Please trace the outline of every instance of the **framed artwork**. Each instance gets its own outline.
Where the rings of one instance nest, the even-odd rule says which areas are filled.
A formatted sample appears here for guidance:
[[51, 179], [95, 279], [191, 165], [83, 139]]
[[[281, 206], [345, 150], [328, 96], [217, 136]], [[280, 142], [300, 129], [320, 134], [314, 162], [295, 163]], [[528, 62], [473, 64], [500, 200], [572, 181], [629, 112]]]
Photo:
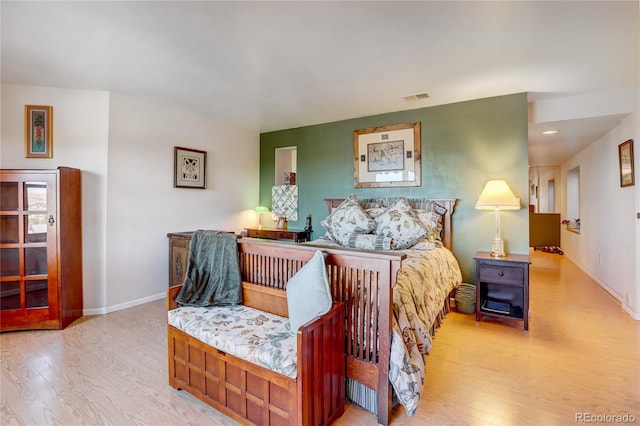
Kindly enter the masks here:
[[361, 188], [421, 186], [421, 135], [420, 122], [407, 123], [363, 129], [354, 131], [354, 188]]
[[287, 228], [287, 218], [285, 217], [278, 217], [277, 223], [276, 226], [276, 230], [286, 230]]
[[47, 106], [25, 105], [25, 158], [52, 158], [52, 106]]
[[204, 189], [206, 186], [205, 171], [206, 173], [206, 151], [203, 151], [176, 146], [174, 149], [174, 187], [179, 188], [195, 188]]
[[618, 146], [619, 156], [620, 184], [621, 187], [634, 186], [634, 163], [633, 140], [629, 139]]

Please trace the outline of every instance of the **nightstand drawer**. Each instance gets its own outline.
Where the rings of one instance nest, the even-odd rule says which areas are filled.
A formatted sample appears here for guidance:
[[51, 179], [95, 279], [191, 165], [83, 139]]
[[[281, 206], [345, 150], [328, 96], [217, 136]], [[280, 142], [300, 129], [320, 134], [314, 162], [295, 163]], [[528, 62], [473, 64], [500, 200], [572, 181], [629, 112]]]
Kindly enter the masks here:
[[248, 232], [248, 237], [257, 238], [261, 237], [260, 236], [260, 230], [249, 229]]
[[524, 272], [523, 268], [495, 265], [491, 265], [481, 264], [479, 268], [479, 278], [481, 282], [498, 283], [502, 284], [523, 285], [524, 283]]

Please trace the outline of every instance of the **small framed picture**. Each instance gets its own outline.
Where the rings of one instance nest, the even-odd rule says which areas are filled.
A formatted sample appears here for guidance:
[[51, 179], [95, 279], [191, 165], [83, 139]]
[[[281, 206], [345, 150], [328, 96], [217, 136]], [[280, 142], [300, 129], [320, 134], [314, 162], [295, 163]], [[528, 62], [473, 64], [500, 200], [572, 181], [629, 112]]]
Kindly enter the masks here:
[[629, 139], [618, 146], [619, 152], [620, 183], [621, 187], [633, 186], [635, 181], [634, 176], [634, 163], [633, 140]]
[[206, 186], [206, 151], [192, 149], [176, 146], [174, 149], [174, 187], [179, 188], [193, 188], [204, 189]]
[[52, 158], [52, 106], [47, 106], [25, 105], [25, 158]]
[[287, 218], [285, 217], [278, 217], [276, 228], [278, 230], [286, 230], [287, 228]]

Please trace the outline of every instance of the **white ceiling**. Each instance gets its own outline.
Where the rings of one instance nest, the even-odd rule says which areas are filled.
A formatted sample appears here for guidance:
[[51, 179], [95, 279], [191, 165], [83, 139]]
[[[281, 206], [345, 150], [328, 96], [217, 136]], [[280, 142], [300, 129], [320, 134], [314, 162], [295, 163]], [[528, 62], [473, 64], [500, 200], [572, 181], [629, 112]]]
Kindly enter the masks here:
[[[416, 2], [198, 2], [176, 1], [110, 2], [16, 2], [3, 0], [0, 4], [1, 22], [1, 79], [3, 84], [39, 85], [75, 89], [107, 90], [156, 102], [166, 103], [224, 120], [251, 126], [262, 132], [527, 91], [531, 102], [573, 95], [639, 87], [639, 1], [590, 1]], [[561, 160], [617, 125], [620, 115], [556, 122], [561, 130], [551, 150], [547, 140], [538, 140], [536, 124], [530, 125], [530, 161], [532, 165], [560, 164]], [[402, 97], [427, 92], [428, 99], [407, 101]]]

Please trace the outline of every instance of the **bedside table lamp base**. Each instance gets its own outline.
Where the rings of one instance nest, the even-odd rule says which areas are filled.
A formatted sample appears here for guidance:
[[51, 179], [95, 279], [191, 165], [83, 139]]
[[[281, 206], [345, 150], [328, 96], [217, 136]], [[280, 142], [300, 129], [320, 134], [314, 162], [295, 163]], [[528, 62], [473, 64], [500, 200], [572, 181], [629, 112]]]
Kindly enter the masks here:
[[493, 239], [491, 249], [491, 256], [496, 257], [504, 257], [505, 255], [504, 247], [504, 243], [502, 239], [499, 237], [497, 237]]

